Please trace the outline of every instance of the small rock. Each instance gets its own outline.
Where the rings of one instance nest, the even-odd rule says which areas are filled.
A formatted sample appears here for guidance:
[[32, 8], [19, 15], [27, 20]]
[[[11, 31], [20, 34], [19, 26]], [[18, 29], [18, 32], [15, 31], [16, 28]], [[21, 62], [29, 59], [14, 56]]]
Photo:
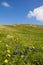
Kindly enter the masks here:
[[18, 54], [18, 51], [14, 51], [13, 56], [14, 56]]

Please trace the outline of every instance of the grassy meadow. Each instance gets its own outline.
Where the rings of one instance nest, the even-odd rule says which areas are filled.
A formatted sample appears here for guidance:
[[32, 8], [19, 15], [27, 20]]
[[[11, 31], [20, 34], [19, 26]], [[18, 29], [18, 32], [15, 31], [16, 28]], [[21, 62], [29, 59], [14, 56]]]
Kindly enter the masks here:
[[0, 25], [0, 65], [43, 65], [43, 26], [35, 25], [21, 24], [17, 24], [19, 25], [16, 24], [14, 25]]

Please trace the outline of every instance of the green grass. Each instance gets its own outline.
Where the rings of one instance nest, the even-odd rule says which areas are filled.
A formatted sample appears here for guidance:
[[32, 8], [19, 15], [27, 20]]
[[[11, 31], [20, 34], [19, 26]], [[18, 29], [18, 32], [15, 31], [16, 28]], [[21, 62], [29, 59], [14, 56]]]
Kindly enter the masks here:
[[[38, 25], [28, 25], [28, 24], [21, 24], [21, 25], [18, 25], [16, 24], [16, 25], [0, 25], [0, 65], [43, 65], [43, 26], [38, 26]], [[7, 61], [5, 61], [7, 59]], [[9, 50], [9, 51], [8, 51]], [[8, 51], [8, 52], [7, 52]], [[16, 54], [15, 54], [16, 53]]]

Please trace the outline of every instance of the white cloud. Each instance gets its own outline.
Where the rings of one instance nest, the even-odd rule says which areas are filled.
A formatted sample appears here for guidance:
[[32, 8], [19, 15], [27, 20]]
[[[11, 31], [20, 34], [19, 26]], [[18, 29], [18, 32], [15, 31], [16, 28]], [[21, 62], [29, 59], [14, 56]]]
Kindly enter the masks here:
[[35, 17], [37, 21], [38, 20], [43, 22], [43, 5], [39, 7], [34, 9], [33, 11], [29, 11], [28, 16], [28, 18]]
[[2, 2], [2, 5], [5, 7], [10, 7], [10, 5], [6, 2]]

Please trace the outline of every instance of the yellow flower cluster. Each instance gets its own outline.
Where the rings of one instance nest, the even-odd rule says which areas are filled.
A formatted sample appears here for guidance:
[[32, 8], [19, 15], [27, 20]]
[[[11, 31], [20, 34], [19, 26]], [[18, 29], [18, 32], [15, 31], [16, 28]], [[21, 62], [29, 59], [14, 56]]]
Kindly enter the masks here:
[[29, 46], [29, 48], [34, 48], [32, 49], [36, 48], [33, 46]]
[[[8, 48], [7, 52], [10, 53], [11, 52]], [[7, 49], [9, 46], [7, 43], [6, 45]]]
[[[7, 44], [6, 43], [7, 51], [7, 55], [5, 56], [10, 57], [11, 57], [10, 52], [11, 52], [9, 48], [8, 50], [9, 45]], [[4, 63], [8, 63], [9, 61], [10, 60], [6, 59], [5, 58]]]

